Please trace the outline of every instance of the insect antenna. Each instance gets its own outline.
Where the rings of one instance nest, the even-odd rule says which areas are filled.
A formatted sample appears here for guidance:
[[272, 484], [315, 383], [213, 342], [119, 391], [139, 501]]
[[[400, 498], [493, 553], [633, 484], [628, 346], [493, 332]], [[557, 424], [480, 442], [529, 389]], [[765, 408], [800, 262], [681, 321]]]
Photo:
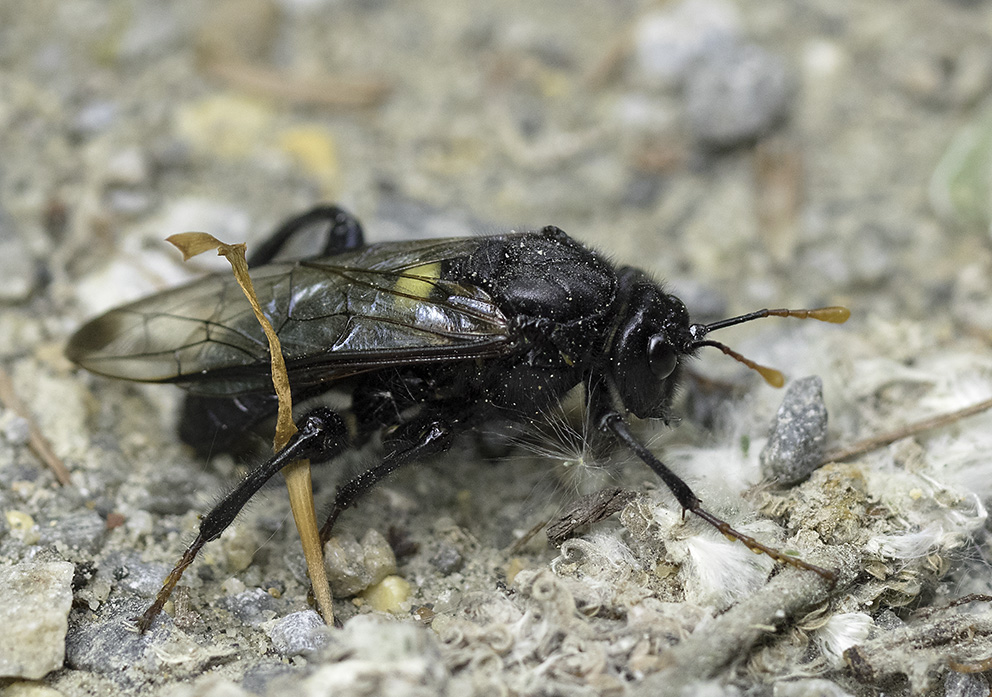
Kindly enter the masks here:
[[769, 317], [789, 317], [803, 319], [813, 319], [833, 323], [845, 323], [850, 316], [850, 309], [840, 306], [830, 306], [814, 309], [765, 309], [703, 325], [695, 324], [693, 328], [701, 328], [704, 334], [716, 330], [758, 319]]
[[769, 385], [780, 389], [784, 384], [784, 376], [782, 372], [776, 369], [766, 366], [761, 365], [749, 359], [725, 345], [719, 342], [711, 340], [705, 340], [694, 343], [694, 347], [708, 346], [717, 348], [727, 355], [759, 373]]
[[691, 345], [692, 350], [705, 346], [713, 347], [759, 373], [769, 385], [780, 389], [784, 384], [784, 375], [776, 369], [761, 365], [749, 359], [720, 342], [704, 338], [712, 331], [767, 317], [789, 317], [803, 319], [812, 319], [833, 323], [845, 323], [850, 316], [850, 309], [840, 306], [830, 306], [814, 309], [764, 309], [707, 324], [693, 324], [690, 328], [690, 333], [694, 339]]

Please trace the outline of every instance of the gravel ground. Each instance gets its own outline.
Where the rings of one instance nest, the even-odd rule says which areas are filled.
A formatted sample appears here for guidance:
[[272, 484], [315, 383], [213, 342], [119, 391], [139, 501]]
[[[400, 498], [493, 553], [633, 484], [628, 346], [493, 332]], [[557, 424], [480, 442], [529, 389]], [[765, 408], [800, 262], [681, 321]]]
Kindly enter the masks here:
[[[804, 463], [768, 465], [772, 471], [800, 472], [815, 454], [992, 397], [992, 106], [992, 4], [975, 0], [880, 2], [562, 2], [391, 0], [5, 1], [0, 13], [0, 362], [10, 381], [0, 392], [0, 687], [5, 694], [320, 695], [759, 695], [988, 694], [992, 649], [986, 503], [992, 495], [992, 418], [983, 414], [827, 465], [788, 489], [762, 478], [761, 453], [773, 421], [776, 454], [801, 451]], [[98, 312], [219, 268], [211, 260], [183, 264], [162, 238], [189, 229], [256, 244], [283, 219], [325, 200], [342, 204], [361, 218], [371, 241], [474, 234], [555, 224], [617, 260], [647, 269], [685, 300], [694, 317], [719, 318], [761, 307], [848, 305], [853, 318], [844, 326], [773, 319], [728, 331], [720, 338], [756, 361], [823, 381], [778, 411], [783, 395], [714, 350], [697, 361], [678, 402], [679, 428], [642, 424], [652, 448], [690, 482], [709, 508], [761, 539], [837, 571], [837, 584], [770, 561], [686, 518], [642, 464], [598, 461], [580, 446], [583, 434], [524, 433], [506, 456], [484, 458], [494, 443], [459, 442], [448, 457], [398, 473], [342, 517], [331, 567], [341, 578], [335, 608], [344, 628], [327, 630], [307, 604], [304, 565], [284, 492], [273, 484], [188, 571], [169, 611], [143, 636], [128, 621], [147, 605], [210, 506], [250, 464], [222, 454], [204, 462], [174, 436], [182, 393], [173, 387], [113, 382], [77, 370], [61, 353], [74, 328]], [[623, 509], [556, 549], [530, 531], [606, 485], [626, 490]], [[374, 460], [373, 448], [314, 472], [318, 505], [325, 505], [342, 471]], [[72, 484], [60, 485], [39, 454], [38, 433], [70, 471]], [[582, 423], [549, 414], [558, 429]]]

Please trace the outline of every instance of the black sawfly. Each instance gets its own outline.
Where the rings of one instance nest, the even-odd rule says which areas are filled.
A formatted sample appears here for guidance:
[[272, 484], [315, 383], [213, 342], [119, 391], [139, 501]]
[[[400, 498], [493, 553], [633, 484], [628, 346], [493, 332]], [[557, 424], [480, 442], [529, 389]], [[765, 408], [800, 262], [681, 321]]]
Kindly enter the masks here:
[[[254, 470], [202, 519], [197, 538], [177, 569], [180, 574], [201, 546], [219, 536], [263, 483], [295, 458], [325, 461], [381, 432], [385, 451], [379, 463], [340, 487], [320, 536], [326, 542], [338, 515], [396, 468], [449, 449], [455, 434], [496, 421], [524, 422], [538, 418], [581, 383], [591, 422], [655, 471], [682, 507], [753, 550], [834, 582], [835, 573], [764, 545], [706, 510], [690, 487], [633, 435], [624, 416], [669, 421], [673, 395], [687, 360], [703, 346], [712, 346], [760, 371], [770, 382], [781, 381], [779, 372], [757, 365], [707, 336], [714, 330], [773, 315], [844, 322], [850, 313], [844, 308], [762, 310], [708, 324], [692, 323], [684, 304], [639, 269], [615, 265], [552, 225], [535, 232], [365, 245], [359, 221], [337, 206], [322, 206], [286, 222], [248, 259], [258, 299], [281, 340], [295, 403], [335, 390], [350, 399], [350, 408], [340, 414], [323, 406], [306, 414], [286, 448]], [[220, 274], [116, 308], [82, 326], [67, 344], [67, 357], [96, 374], [135, 381], [177, 383], [190, 391], [179, 435], [194, 446], [234, 447], [247, 430], [274, 415], [278, 404], [272, 392], [268, 343], [233, 276]], [[328, 231], [321, 255], [293, 261], [274, 261], [290, 241], [322, 224]], [[146, 629], [165, 602], [161, 596], [140, 621]]]

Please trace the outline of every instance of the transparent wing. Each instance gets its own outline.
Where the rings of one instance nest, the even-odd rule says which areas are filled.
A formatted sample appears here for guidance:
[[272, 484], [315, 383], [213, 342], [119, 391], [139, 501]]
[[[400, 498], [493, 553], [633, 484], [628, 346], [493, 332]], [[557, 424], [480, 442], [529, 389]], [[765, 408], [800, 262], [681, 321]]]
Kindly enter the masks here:
[[[500, 355], [507, 350], [510, 338], [509, 320], [481, 288], [444, 277], [451, 262], [478, 248], [478, 238], [381, 244], [327, 258], [259, 267], [250, 272], [261, 306], [278, 333], [293, 387], [320, 384], [376, 368]], [[220, 274], [116, 308], [84, 325], [71, 340], [66, 355], [90, 371], [109, 376], [138, 381], [179, 383], [204, 394], [237, 394], [270, 389], [268, 344], [243, 293], [231, 275]]]

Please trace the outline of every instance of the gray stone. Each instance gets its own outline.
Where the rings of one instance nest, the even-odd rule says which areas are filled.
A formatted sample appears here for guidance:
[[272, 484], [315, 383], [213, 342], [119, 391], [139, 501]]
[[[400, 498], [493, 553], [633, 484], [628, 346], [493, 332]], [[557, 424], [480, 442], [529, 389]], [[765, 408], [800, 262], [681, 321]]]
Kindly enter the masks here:
[[730, 148], [749, 143], [767, 134], [787, 116], [793, 89], [784, 61], [779, 57], [754, 44], [729, 44], [707, 55], [690, 75], [686, 84], [686, 107], [689, 126], [698, 141], [705, 146], [717, 148]]
[[461, 553], [452, 545], [442, 543], [435, 554], [430, 559], [430, 563], [440, 572], [446, 576], [461, 569], [464, 563], [464, 559]]
[[741, 19], [739, 10], [731, 3], [720, 0], [683, 0], [682, 2], [666, 4], [663, 9], [647, 13], [640, 18], [634, 29], [634, 40], [637, 63], [645, 76], [661, 83], [679, 83], [694, 64], [715, 47], [737, 40], [741, 33]]
[[132, 686], [143, 679], [138, 676], [161, 676], [164, 672], [179, 680], [201, 674], [208, 668], [236, 659], [236, 649], [229, 644], [198, 643], [181, 631], [177, 631], [167, 615], [162, 615], [146, 633], [139, 633], [134, 621], [147, 607], [147, 602], [135, 598], [117, 599], [109, 602], [101, 608], [99, 621], [92, 621], [92, 616], [74, 616], [74, 624], [66, 638], [66, 664], [69, 668], [105, 675], [125, 686]]
[[257, 626], [274, 619], [283, 607], [284, 603], [274, 597], [263, 589], [255, 588], [237, 594], [219, 599], [216, 604], [225, 609], [241, 621], [252, 626]]
[[303, 655], [312, 653], [323, 647], [327, 642], [327, 628], [320, 616], [313, 609], [290, 614], [269, 624], [266, 629], [275, 649], [284, 656]]
[[30, 427], [27, 420], [10, 410], [0, 410], [0, 436], [8, 443], [15, 446], [22, 446], [27, 444], [30, 436]]
[[147, 606], [146, 602], [134, 598], [109, 602], [101, 609], [101, 621], [74, 624], [65, 641], [65, 662], [68, 667], [112, 676], [127, 670], [142, 660], [150, 642], [160, 635], [155, 626], [147, 635], [138, 633], [131, 618], [139, 616]]
[[794, 381], [788, 388], [771, 429], [768, 440], [760, 455], [761, 470], [763, 477], [775, 480], [784, 485], [791, 485], [804, 480], [815, 470], [822, 460], [825, 452], [828, 416], [822, 393], [822, 382], [819, 376], [811, 376]]
[[0, 677], [40, 679], [50, 672], [61, 668], [65, 657], [65, 642], [72, 599], [71, 584], [75, 567], [69, 562], [47, 562], [43, 563], [22, 563], [0, 570], [0, 627], [4, 628], [0, 636]]
[[984, 697], [989, 694], [989, 683], [984, 674], [974, 674], [960, 673], [952, 670], [947, 673], [944, 683], [945, 693], [946, 697]]
[[27, 300], [35, 290], [38, 282], [38, 270], [32, 254], [20, 233], [16, 230], [10, 217], [5, 214], [0, 214], [0, 303], [19, 303]]
[[107, 130], [119, 119], [119, 107], [115, 102], [104, 100], [95, 100], [84, 104], [73, 117], [71, 125], [72, 132], [76, 135], [82, 137], [91, 137]]
[[135, 595], [145, 598], [154, 597], [160, 589], [163, 581], [171, 570], [170, 566], [162, 563], [142, 561], [140, 553], [130, 550], [122, 550], [109, 553], [99, 565], [98, 576], [106, 579], [112, 584], [114, 588], [128, 595]]
[[91, 511], [83, 511], [70, 514], [56, 521], [54, 526], [43, 526], [41, 532], [41, 544], [54, 544], [60, 542], [64, 543], [71, 549], [94, 553], [99, 549], [107, 530], [105, 521], [98, 513]]

